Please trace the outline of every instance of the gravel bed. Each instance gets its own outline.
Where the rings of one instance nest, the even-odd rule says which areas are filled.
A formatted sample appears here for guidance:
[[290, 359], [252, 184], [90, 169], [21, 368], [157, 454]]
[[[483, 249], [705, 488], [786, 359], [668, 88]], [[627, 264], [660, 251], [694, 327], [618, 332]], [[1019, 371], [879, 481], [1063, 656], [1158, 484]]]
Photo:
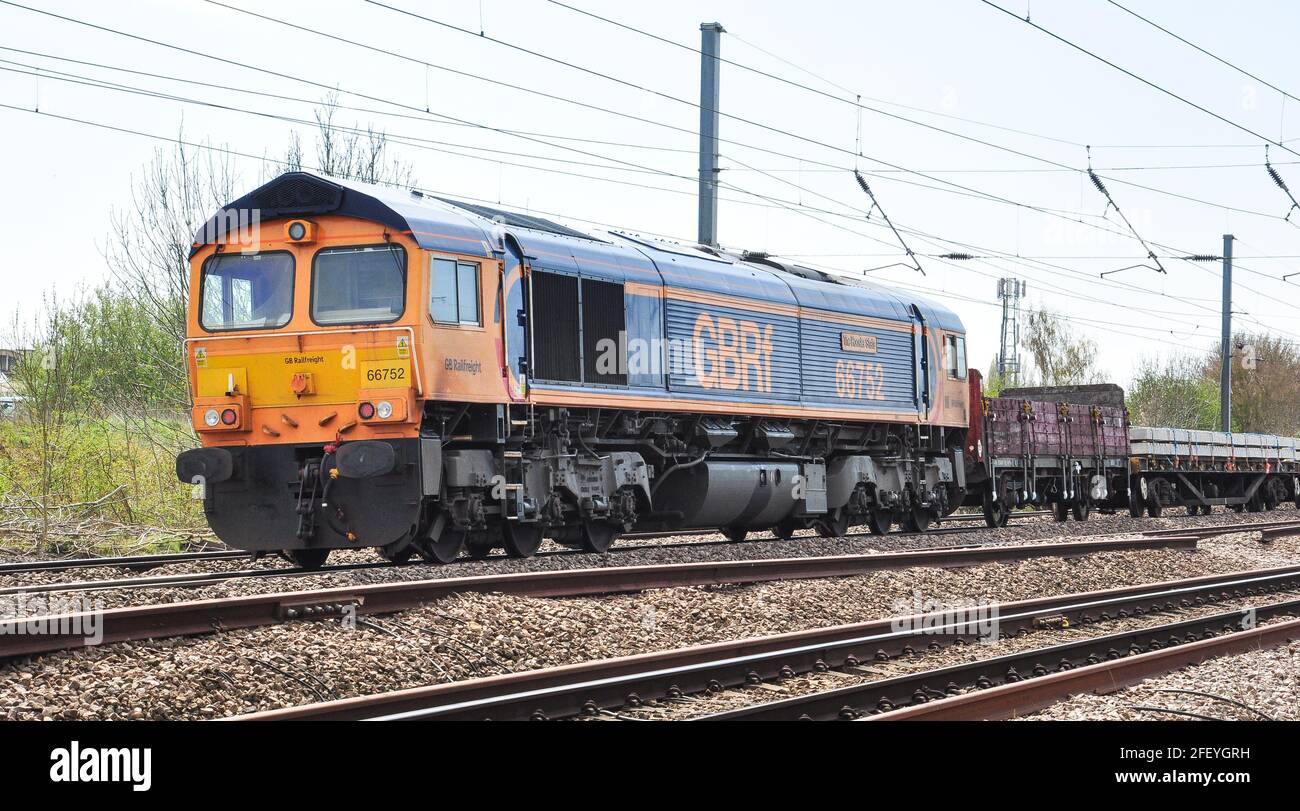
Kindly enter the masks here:
[[[1300, 720], [1300, 639], [1281, 646], [1221, 657], [1144, 681], [1126, 689], [1107, 695], [1082, 694], [1028, 716], [1024, 720], [1197, 720], [1178, 711], [1225, 720], [1263, 720], [1260, 713], [1274, 720]], [[1188, 691], [1213, 694], [1216, 698], [1169, 691]], [[1137, 707], [1160, 708], [1177, 711], [1166, 713]], [[1253, 709], [1233, 705], [1234, 701]]]
[[[56, 654], [0, 665], [0, 718], [204, 718], [445, 681], [911, 613], [918, 597], [938, 601], [1011, 600], [1219, 573], [1300, 560], [1300, 539], [1282, 539], [1265, 549], [1246, 532], [1203, 543], [1203, 551], [1108, 552], [1071, 560], [1049, 558], [960, 569], [921, 568], [844, 578], [656, 590], [633, 595], [567, 599], [535, 599], [496, 594], [464, 594], [397, 615], [362, 620], [356, 629], [345, 629], [336, 622], [303, 622], [230, 632], [205, 637], [103, 646]], [[227, 587], [260, 585], [247, 581]], [[188, 598], [198, 590], [178, 591]]]
[[[105, 608], [423, 579], [614, 566], [860, 554], [958, 545], [1016, 544], [1076, 540], [1097, 535], [1134, 534], [1143, 530], [1282, 520], [1297, 515], [1289, 505], [1274, 512], [1238, 516], [1234, 513], [1198, 517], [1176, 516], [1155, 520], [1133, 519], [1126, 515], [1096, 516], [1082, 524], [1073, 521], [1058, 524], [1045, 517], [1027, 518], [998, 531], [983, 528], [960, 534], [829, 539], [806, 535], [787, 541], [757, 539], [740, 543], [721, 542], [701, 544], [700, 540], [719, 539], [721, 535], [691, 536], [626, 541], [626, 545], [648, 546], [604, 555], [564, 552], [524, 560], [498, 559], [478, 562], [463, 560], [451, 566], [415, 565], [382, 567], [286, 577], [236, 579], [211, 585], [110, 589], [93, 592], [90, 599]], [[140, 574], [113, 568], [96, 568], [62, 572], [47, 572], [0, 576], [0, 587], [112, 579]], [[268, 556], [259, 561], [210, 561], [168, 565], [149, 570], [144, 576], [201, 572], [216, 573], [244, 569], [275, 569], [287, 566], [280, 558]], [[1266, 562], [1278, 558], [1256, 542], [1246, 547], [1263, 562], [1251, 563], [1236, 550], [1230, 553], [1244, 568], [1278, 564]], [[373, 550], [344, 551], [331, 555], [331, 563], [371, 563], [379, 559]], [[561, 550], [549, 542], [543, 551]], [[1208, 551], [1216, 544], [1201, 544]]]

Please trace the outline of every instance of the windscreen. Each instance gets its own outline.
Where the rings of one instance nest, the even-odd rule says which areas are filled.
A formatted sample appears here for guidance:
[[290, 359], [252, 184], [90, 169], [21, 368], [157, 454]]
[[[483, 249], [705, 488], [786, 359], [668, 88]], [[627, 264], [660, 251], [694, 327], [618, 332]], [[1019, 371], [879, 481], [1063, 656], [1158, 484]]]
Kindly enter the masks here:
[[269, 252], [257, 254], [219, 254], [207, 260], [203, 271], [200, 316], [200, 326], [209, 331], [279, 328], [287, 324], [292, 316], [294, 276], [294, 258], [288, 252]]
[[400, 318], [404, 311], [406, 254], [397, 244], [320, 250], [314, 261], [312, 301], [312, 319], [316, 324], [329, 325], [391, 322]]

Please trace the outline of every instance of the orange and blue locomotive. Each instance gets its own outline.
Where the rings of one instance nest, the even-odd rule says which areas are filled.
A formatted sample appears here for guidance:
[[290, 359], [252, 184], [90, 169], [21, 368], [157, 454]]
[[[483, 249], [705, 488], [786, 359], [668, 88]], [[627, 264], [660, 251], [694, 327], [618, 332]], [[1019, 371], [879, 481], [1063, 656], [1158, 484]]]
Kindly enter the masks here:
[[282, 175], [227, 206], [207, 224], [193, 245], [187, 352], [199, 446], [177, 458], [178, 477], [203, 488], [205, 514], [217, 535], [233, 548], [284, 553], [303, 566], [319, 566], [332, 549], [370, 546], [392, 561], [416, 554], [439, 563], [503, 548], [513, 556], [531, 556], [544, 538], [600, 552], [626, 532], [717, 527], [735, 539], [760, 528], [787, 538], [804, 527], [835, 536], [860, 523], [881, 534], [897, 523], [921, 531], [964, 502], [970, 400], [963, 325], [955, 314], [934, 302], [754, 254], [656, 241], [621, 233], [579, 231], [539, 218], [413, 192], [295, 172]]

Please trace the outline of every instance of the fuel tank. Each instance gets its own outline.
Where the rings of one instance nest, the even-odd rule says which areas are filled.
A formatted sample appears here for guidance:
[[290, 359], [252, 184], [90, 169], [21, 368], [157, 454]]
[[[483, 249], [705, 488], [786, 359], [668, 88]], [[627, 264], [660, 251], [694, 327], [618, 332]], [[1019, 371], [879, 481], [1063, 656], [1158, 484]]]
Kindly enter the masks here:
[[796, 463], [764, 461], [709, 461], [671, 473], [653, 496], [656, 509], [682, 512], [680, 528], [744, 527], [749, 528], [769, 527], [791, 514], [796, 508], [795, 487], [800, 471]]

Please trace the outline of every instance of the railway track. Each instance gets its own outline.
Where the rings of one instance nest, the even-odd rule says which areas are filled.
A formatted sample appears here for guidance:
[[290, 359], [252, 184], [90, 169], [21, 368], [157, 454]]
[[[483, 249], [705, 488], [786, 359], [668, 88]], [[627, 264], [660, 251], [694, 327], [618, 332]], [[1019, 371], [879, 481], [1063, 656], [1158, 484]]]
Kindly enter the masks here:
[[26, 634], [19, 629], [32, 618], [0, 619], [0, 658], [36, 654], [86, 646], [81, 629], [93, 621], [102, 633], [102, 643], [195, 634], [225, 629], [253, 627], [291, 620], [339, 617], [347, 613], [380, 614], [405, 610], [461, 592], [500, 593], [537, 597], [570, 597], [640, 591], [648, 589], [861, 575], [868, 572], [919, 567], [955, 567], [1047, 557], [1071, 557], [1101, 552], [1158, 549], [1195, 549], [1199, 537], [1194, 535], [1176, 535], [1153, 538], [1111, 539], [1005, 546], [977, 546], [880, 554], [686, 563], [562, 570], [370, 584], [311, 591], [278, 592], [240, 597], [136, 606], [64, 615], [44, 634]]
[[[155, 588], [191, 588], [217, 584], [235, 580], [292, 578], [403, 566], [430, 566], [419, 561], [413, 560], [401, 564], [379, 561], [338, 564], [317, 569], [287, 568], [250, 569], [219, 572], [207, 572], [46, 583], [0, 587], [0, 597], [24, 594], [41, 594], [71, 592], [90, 592], [120, 589], [140, 590]], [[1264, 541], [1300, 533], [1300, 521], [1287, 521], [1234, 524], [1144, 531], [1141, 536], [1146, 538], [1185, 537], [1205, 538], [1242, 531], [1262, 531]], [[751, 543], [755, 542], [711, 541], [624, 547], [613, 551], [619, 553], [666, 547], [676, 548]], [[922, 533], [890, 533], [907, 537], [920, 535], [963, 534], [976, 530], [972, 528], [948, 528]], [[956, 544], [929, 548], [919, 551], [952, 553], [975, 546]], [[538, 557], [585, 554], [582, 550], [563, 549], [540, 552]], [[247, 553], [234, 553], [233, 558], [247, 557]], [[760, 542], [789, 543], [775, 539]], [[503, 555], [487, 559], [506, 559]]]
[[[1093, 663], [1080, 667], [928, 702], [869, 717], [863, 720], [996, 720], [1024, 716], [1072, 696], [1087, 692], [1110, 692], [1184, 667], [1198, 665], [1211, 658], [1281, 645], [1300, 637], [1300, 619], [1291, 619], [1249, 629], [1235, 629], [1231, 632], [1191, 641], [1175, 646], [1161, 646], [1136, 655]], [[1297, 610], [1292, 600], [1289, 608], [1279, 605], [1267, 607], [1272, 615], [1294, 614]]]
[[[5, 587], [0, 588], [0, 595], [81, 591], [90, 592], [116, 588], [139, 589], [167, 587], [198, 587], [232, 580], [266, 578], [288, 578], [400, 566], [433, 565], [413, 560], [400, 564], [378, 561], [339, 564], [313, 569], [295, 567], [217, 572], [188, 573], [148, 577], [76, 581]], [[0, 564], [0, 575], [58, 571], [106, 567], [142, 571], [167, 565], [197, 561], [250, 559], [250, 553], [236, 550], [219, 550], [198, 552], [104, 558], [84, 558], [50, 561], [28, 561]], [[1151, 530], [1140, 533], [1145, 537], [1188, 535], [1206, 537], [1236, 531], [1264, 530], [1264, 541], [1300, 533], [1300, 521], [1283, 521]], [[740, 541], [699, 541], [668, 544], [644, 544], [616, 547], [610, 551], [615, 554], [666, 548], [697, 548], [762, 543], [790, 543], [776, 538]], [[927, 537], [939, 535], [957, 535], [981, 531], [982, 527], [940, 527], [924, 533], [896, 531], [890, 533], [891, 537]], [[536, 557], [589, 554], [582, 550], [561, 549], [542, 551]], [[628, 538], [670, 537], [659, 533], [646, 533]], [[873, 537], [868, 533], [850, 533], [846, 538]], [[481, 560], [507, 560], [505, 555], [493, 555]], [[692, 534], [717, 534], [716, 533], [676, 533], [677, 537]], [[1022, 513], [1022, 517], [1036, 516], [1040, 513]], [[938, 551], [950, 547], [929, 547]]]
[[[53, 560], [23, 561], [0, 563], [0, 575], [60, 571], [88, 568], [118, 568], [141, 571], [168, 565], [195, 562], [247, 559], [254, 558], [253, 553], [240, 550], [206, 550], [193, 552], [93, 558], [70, 558]], [[787, 542], [773, 538], [752, 538], [742, 542], [724, 541], [686, 542], [678, 544], [639, 544], [616, 546], [610, 551], [619, 552], [645, 550], [664, 546], [685, 547], [706, 546], [761, 542]], [[622, 537], [628, 540], [648, 540], [657, 538], [714, 535], [719, 534], [717, 530], [688, 530], [690, 531], [633, 533]], [[896, 531], [889, 534], [902, 536], [946, 534], [979, 531], [983, 527], [940, 527], [924, 533]], [[984, 520], [982, 515], [958, 514], [945, 518], [944, 522], [964, 523]], [[1012, 514], [1014, 518], [1040, 517], [1051, 514], [1045, 511]], [[564, 550], [543, 551], [540, 556], [560, 554], [582, 554], [581, 550]], [[870, 533], [849, 533], [847, 538], [870, 537]], [[505, 555], [491, 555], [484, 560], [506, 559]], [[325, 571], [340, 570], [336, 567], [327, 567]]]
[[[948, 644], [970, 644], [979, 638], [975, 628], [953, 625], [943, 614], [879, 620], [509, 674], [248, 714], [236, 720], [514, 720], [576, 717], [668, 699], [825, 670], [858, 668], [863, 664]], [[1240, 625], [1241, 611], [1226, 611], [1202, 617], [873, 682], [711, 716], [716, 719], [825, 717], [856, 717], [934, 698], [967, 686], [1009, 684], [1060, 668], [1088, 667], [1091, 661], [1112, 663], [1144, 649], [1182, 648], [1224, 635], [1243, 641], [1228, 631]], [[1020, 601], [999, 606], [999, 633], [1012, 636], [1068, 623], [1090, 624], [1300, 588], [1300, 565]], [[1255, 608], [1255, 617], [1261, 621], [1300, 612], [1300, 598]]]

